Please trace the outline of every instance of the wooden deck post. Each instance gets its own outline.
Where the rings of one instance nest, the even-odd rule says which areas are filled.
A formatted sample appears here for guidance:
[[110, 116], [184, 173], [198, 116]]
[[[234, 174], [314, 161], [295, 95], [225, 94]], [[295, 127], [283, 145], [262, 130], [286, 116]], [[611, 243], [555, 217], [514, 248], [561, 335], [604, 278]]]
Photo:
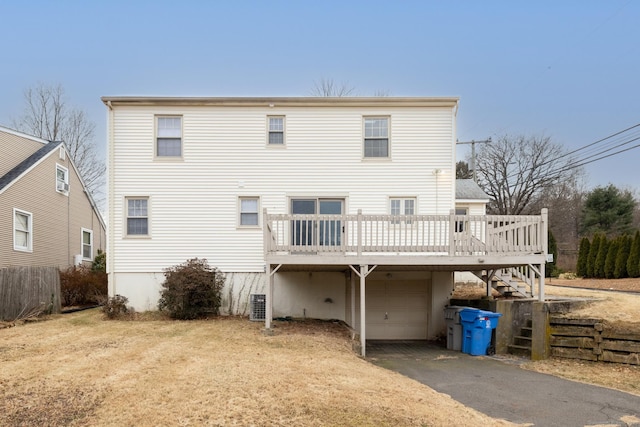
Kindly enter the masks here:
[[362, 210], [358, 208], [357, 217], [357, 254], [359, 257], [362, 253]]
[[449, 216], [449, 255], [453, 256], [455, 253], [455, 210], [451, 208]]
[[366, 277], [368, 274], [368, 265], [360, 265], [360, 331], [361, 353], [362, 357], [366, 357], [366, 309], [365, 305], [366, 287]]

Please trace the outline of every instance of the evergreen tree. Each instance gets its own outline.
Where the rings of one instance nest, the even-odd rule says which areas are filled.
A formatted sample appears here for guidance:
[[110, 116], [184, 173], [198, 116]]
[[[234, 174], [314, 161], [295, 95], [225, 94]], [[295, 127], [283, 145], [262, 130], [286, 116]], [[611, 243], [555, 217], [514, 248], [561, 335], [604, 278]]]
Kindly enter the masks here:
[[614, 277], [616, 279], [628, 277], [627, 267], [627, 263], [630, 253], [631, 246], [632, 242], [632, 238], [628, 235], [624, 235], [619, 238], [620, 241], [618, 251], [615, 262]]
[[588, 256], [587, 269], [587, 273], [586, 277], [591, 278], [596, 277], [596, 260], [599, 249], [601, 238], [600, 234], [595, 234], [591, 243], [589, 252]]
[[605, 278], [605, 264], [608, 251], [610, 244], [605, 234], [600, 236], [600, 242], [596, 256], [594, 271], [594, 278]]
[[606, 187], [597, 187], [587, 194], [583, 208], [581, 228], [581, 234], [586, 235], [597, 232], [602, 232], [608, 235], [609, 237], [631, 232], [633, 228], [633, 213], [637, 203], [632, 194], [629, 190], [622, 190], [610, 184]]
[[636, 278], [640, 276], [640, 231], [636, 231], [636, 232], [632, 241], [629, 257], [627, 260], [627, 271], [628, 277]]
[[620, 246], [620, 238], [616, 238], [607, 243], [607, 247], [603, 270], [601, 278], [611, 279], [614, 278], [614, 273], [618, 249]]
[[545, 277], [557, 277], [557, 269], [558, 249], [556, 240], [551, 231], [549, 229], [548, 234], [548, 253], [553, 255], [553, 261], [547, 263], [545, 271]]
[[[587, 268], [589, 251], [591, 245], [587, 237], [582, 238], [580, 243], [577, 263], [576, 270], [576, 274], [580, 277], [587, 277]], [[640, 241], [640, 237], [638, 240]]]

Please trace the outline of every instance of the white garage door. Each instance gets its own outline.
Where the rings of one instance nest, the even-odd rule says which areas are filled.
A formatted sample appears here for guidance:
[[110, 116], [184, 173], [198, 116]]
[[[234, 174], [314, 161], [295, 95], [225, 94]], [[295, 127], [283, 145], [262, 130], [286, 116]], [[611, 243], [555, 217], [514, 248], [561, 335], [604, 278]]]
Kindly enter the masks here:
[[427, 335], [428, 303], [427, 286], [425, 281], [405, 280], [391, 280], [379, 281], [374, 280], [366, 282], [366, 339], [426, 339]]

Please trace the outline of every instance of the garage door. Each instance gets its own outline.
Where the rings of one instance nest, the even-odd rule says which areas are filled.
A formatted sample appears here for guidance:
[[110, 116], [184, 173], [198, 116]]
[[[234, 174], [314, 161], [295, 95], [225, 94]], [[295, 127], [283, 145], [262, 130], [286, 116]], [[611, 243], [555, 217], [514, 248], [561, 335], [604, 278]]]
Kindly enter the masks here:
[[371, 280], [366, 283], [366, 339], [426, 339], [427, 335], [428, 303], [427, 286], [425, 281], [406, 280], [389, 280], [381, 281]]

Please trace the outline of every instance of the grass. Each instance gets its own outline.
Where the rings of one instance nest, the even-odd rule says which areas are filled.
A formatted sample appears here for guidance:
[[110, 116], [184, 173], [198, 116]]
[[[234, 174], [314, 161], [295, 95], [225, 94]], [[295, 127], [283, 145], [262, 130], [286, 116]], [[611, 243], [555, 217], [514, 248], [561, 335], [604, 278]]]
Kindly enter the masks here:
[[347, 332], [338, 324], [322, 322], [278, 323], [273, 337], [262, 334], [263, 325], [239, 317], [186, 322], [147, 319], [131, 321], [104, 321], [98, 309], [55, 317], [50, 320], [0, 330], [0, 425], [147, 425], [338, 426], [511, 425], [505, 421], [492, 419], [408, 378], [372, 365], [358, 357], [350, 348]]

